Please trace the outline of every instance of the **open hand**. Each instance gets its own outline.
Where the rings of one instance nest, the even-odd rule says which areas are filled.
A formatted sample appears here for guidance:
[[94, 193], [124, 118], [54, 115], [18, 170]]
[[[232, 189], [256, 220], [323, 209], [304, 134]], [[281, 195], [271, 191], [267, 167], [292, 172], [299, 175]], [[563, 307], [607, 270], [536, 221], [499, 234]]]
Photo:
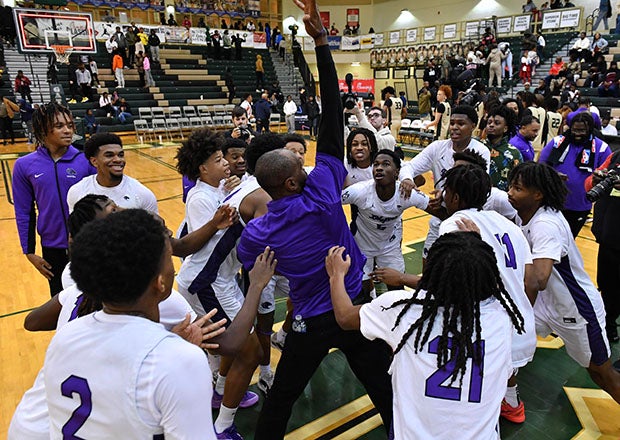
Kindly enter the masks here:
[[305, 26], [306, 31], [312, 38], [316, 39], [322, 36], [326, 36], [326, 32], [323, 25], [316, 0], [292, 0], [304, 13], [303, 21]]
[[343, 257], [345, 251], [345, 247], [339, 246], [333, 246], [328, 252], [326, 259], [326, 269], [328, 274], [330, 278], [337, 276], [341, 276], [344, 277], [348, 271], [351, 264], [351, 260], [350, 255]]

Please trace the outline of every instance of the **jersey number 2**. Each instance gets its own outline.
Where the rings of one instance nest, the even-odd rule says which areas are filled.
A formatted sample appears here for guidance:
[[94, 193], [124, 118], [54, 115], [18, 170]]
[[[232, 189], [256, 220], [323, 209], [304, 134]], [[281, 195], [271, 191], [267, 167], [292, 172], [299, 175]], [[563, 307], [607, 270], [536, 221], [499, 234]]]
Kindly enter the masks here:
[[73, 394], [76, 393], [80, 399], [80, 404], [75, 410], [68, 421], [62, 428], [63, 440], [84, 440], [76, 435], [77, 431], [82, 427], [91, 413], [92, 407], [91, 391], [86, 379], [72, 375], [61, 384], [61, 392], [63, 396], [73, 399]]
[[507, 268], [517, 269], [517, 263], [513, 245], [508, 234], [509, 233], [504, 233], [500, 238], [500, 234], [495, 234], [495, 238], [497, 239], [499, 243], [506, 247], [505, 259], [505, 263]]
[[[456, 367], [453, 351], [453, 355], [446, 364], [442, 366], [426, 379], [426, 386], [425, 395], [429, 397], [457, 401], [461, 401], [461, 388], [453, 385], [443, 385], [452, 375]], [[479, 350], [481, 361], [480, 366], [472, 362], [468, 400], [470, 403], [479, 403], [481, 399], [482, 387], [483, 379], [482, 375], [484, 364], [484, 354], [485, 340], [479, 340], [474, 345], [474, 350]], [[428, 353], [437, 354], [440, 339], [439, 335], [429, 342], [428, 349]], [[450, 336], [448, 339], [448, 349], [452, 350], [453, 344], [453, 340]]]

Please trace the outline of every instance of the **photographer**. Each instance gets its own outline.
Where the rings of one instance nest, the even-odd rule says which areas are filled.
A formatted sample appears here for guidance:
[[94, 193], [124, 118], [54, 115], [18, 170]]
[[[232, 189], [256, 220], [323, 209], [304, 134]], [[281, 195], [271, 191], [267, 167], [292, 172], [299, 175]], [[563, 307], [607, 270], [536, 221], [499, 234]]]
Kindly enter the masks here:
[[620, 219], [620, 179], [612, 173], [620, 173], [620, 151], [615, 151], [585, 182], [585, 190], [590, 192], [594, 186], [604, 182], [614, 185], [607, 185], [608, 189], [599, 192], [600, 196], [594, 206], [594, 215], [592, 227], [592, 231], [599, 245], [597, 264], [597, 284], [604, 303], [606, 314], [606, 330], [609, 342], [619, 342], [616, 320], [620, 314], [620, 298], [617, 291], [620, 284], [620, 230], [618, 226]]
[[245, 109], [237, 105], [232, 111], [232, 116], [234, 128], [230, 131], [225, 133], [225, 137], [235, 138], [239, 138], [243, 140], [249, 144], [252, 138], [257, 135], [249, 126], [247, 114]]

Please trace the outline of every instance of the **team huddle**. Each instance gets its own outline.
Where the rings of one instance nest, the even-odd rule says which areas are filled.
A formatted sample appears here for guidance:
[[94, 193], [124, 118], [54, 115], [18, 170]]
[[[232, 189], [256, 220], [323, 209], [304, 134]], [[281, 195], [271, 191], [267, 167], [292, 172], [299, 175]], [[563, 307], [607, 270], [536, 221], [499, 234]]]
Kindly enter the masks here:
[[[459, 438], [499, 439], [499, 416], [520, 424], [526, 417], [517, 389], [517, 372], [533, 359], [537, 336], [560, 335], [570, 356], [588, 371], [594, 381], [620, 403], [620, 375], [611, 365], [603, 301], [584, 269], [569, 223], [562, 214], [568, 192], [560, 174], [547, 164], [527, 161], [511, 166], [501, 189], [492, 173], [497, 164], [489, 147], [471, 136], [479, 118], [474, 108], [460, 104], [451, 109], [448, 138], [433, 142], [409, 162], [402, 161], [384, 126], [381, 107], [370, 108], [367, 121], [357, 108], [361, 128], [345, 129], [336, 71], [315, 0], [293, 0], [304, 12], [306, 30], [315, 40], [323, 113], [319, 127], [315, 167], [304, 167], [306, 142], [302, 136], [267, 133], [242, 139], [233, 131], [225, 136], [205, 128], [194, 131], [177, 152], [177, 167], [184, 181], [185, 219], [174, 236], [159, 217], [156, 198], [148, 188], [123, 173], [126, 162], [121, 139], [110, 133], [95, 134], [86, 142], [83, 154], [71, 147], [72, 117], [68, 110], [52, 102], [36, 111], [33, 122], [40, 148], [16, 162], [14, 174], [15, 209], [22, 247], [30, 262], [49, 280], [52, 299], [26, 316], [25, 326], [30, 331], [57, 330], [36, 381], [15, 410], [8, 439], [89, 438], [243, 439], [234, 422], [237, 409], [256, 405], [262, 398], [248, 389], [255, 370], [260, 369], [258, 387], [265, 395], [253, 438], [283, 439], [293, 405], [330, 349], [340, 349], [381, 416], [388, 437], [399, 439]], [[431, 215], [421, 275], [406, 274], [402, 249], [402, 213], [413, 206]], [[273, 334], [275, 296], [288, 295], [288, 314], [281, 330]], [[430, 171], [436, 188], [431, 195], [419, 190], [421, 176]], [[44, 256], [34, 254], [34, 202]], [[272, 344], [283, 351], [274, 374], [269, 363]], [[173, 255], [183, 259], [174, 290]], [[384, 283], [389, 291], [377, 296], [377, 283]], [[351, 204], [351, 224], [342, 209]], [[214, 421], [211, 409], [220, 409]]]

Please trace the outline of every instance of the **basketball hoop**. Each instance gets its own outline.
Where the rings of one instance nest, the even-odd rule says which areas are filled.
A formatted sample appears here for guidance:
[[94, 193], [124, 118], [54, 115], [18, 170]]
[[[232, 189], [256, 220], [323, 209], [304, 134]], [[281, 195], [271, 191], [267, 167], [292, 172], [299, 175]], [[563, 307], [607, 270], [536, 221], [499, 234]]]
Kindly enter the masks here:
[[56, 56], [57, 62], [63, 64], [69, 64], [69, 58], [73, 51], [73, 46], [63, 45], [51, 45], [50, 47]]

